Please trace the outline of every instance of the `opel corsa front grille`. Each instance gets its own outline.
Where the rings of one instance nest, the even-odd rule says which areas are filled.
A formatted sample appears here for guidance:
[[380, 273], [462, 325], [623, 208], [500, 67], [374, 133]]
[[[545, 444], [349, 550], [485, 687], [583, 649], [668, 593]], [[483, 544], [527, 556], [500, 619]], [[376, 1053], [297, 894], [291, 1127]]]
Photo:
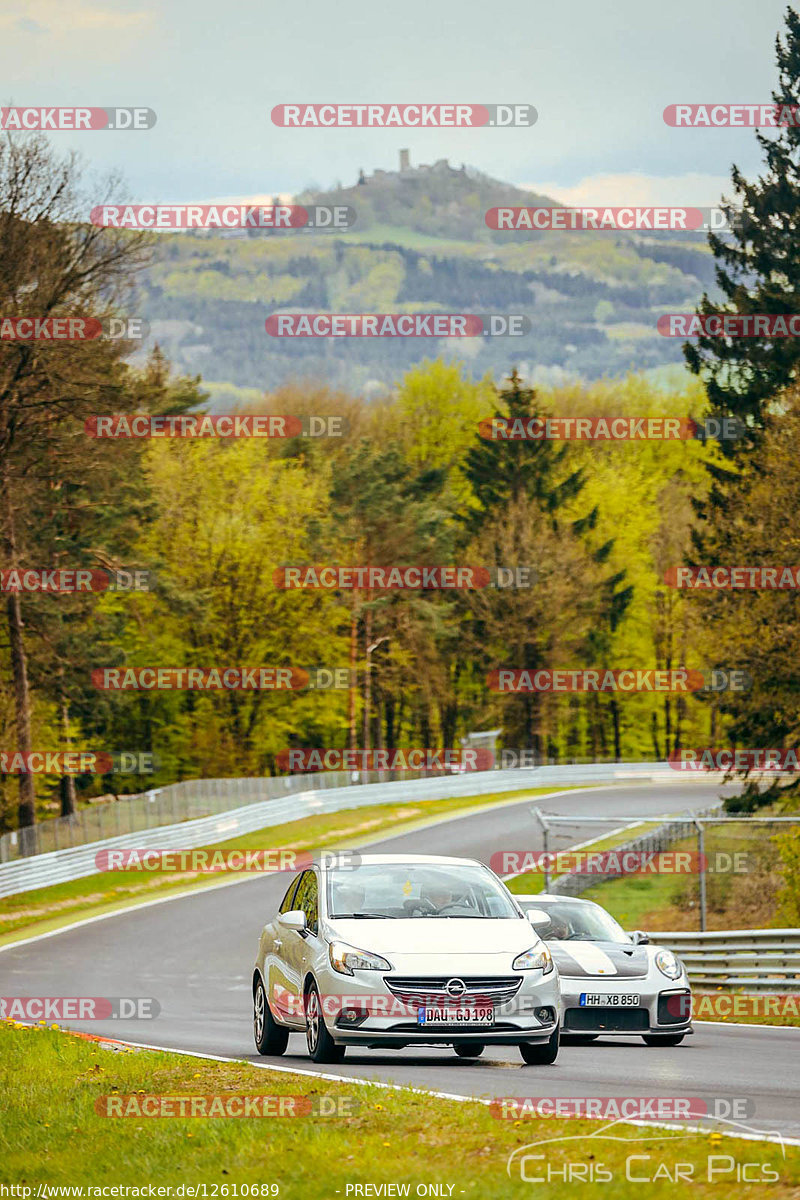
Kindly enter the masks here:
[[[518, 976], [488, 977], [459, 976], [411, 977], [384, 976], [384, 981], [392, 994], [405, 1001], [428, 1004], [445, 1002], [451, 1005], [483, 1003], [501, 1004], [513, 998], [521, 986], [522, 978]], [[455, 980], [459, 980], [465, 985], [464, 989], [448, 990], [447, 984]]]

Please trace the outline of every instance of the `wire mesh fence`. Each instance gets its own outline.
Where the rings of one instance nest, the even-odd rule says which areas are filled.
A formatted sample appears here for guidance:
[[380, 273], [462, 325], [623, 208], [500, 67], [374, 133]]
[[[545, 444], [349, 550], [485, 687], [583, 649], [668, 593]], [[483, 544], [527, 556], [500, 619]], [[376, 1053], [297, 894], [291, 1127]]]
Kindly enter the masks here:
[[84, 806], [72, 815], [46, 820], [27, 828], [9, 832], [0, 837], [0, 863], [12, 862], [16, 859], [74, 847], [123, 835], [221, 813], [249, 804], [288, 795], [294, 792], [340, 787], [352, 781], [348, 771], [301, 776], [186, 780], [142, 793]]

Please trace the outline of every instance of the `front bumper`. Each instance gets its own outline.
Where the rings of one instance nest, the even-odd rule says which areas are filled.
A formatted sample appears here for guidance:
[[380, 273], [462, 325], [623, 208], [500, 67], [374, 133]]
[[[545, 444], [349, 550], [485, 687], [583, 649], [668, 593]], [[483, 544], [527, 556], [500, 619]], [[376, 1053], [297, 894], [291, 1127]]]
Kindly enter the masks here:
[[534, 1028], [526, 1029], [497, 1024], [494, 1028], [486, 1027], [440, 1027], [435, 1034], [419, 1034], [413, 1026], [406, 1030], [400, 1027], [383, 1032], [373, 1031], [355, 1031], [329, 1027], [329, 1032], [336, 1044], [376, 1049], [387, 1048], [400, 1049], [410, 1045], [419, 1046], [431, 1046], [452, 1045], [457, 1042], [484, 1045], [544, 1044], [549, 1040], [557, 1025], [556, 1021], [547, 1026], [538, 1025]]
[[[561, 974], [563, 1018], [562, 1033], [617, 1036], [624, 1036], [691, 1034], [693, 1030], [691, 1023], [691, 992], [687, 981], [678, 980], [665, 987], [648, 977], [611, 983], [607, 978], [570, 978]], [[580, 1004], [581, 995], [593, 993], [613, 995], [637, 994], [640, 999], [637, 1006], [608, 1005], [595, 1007]]]

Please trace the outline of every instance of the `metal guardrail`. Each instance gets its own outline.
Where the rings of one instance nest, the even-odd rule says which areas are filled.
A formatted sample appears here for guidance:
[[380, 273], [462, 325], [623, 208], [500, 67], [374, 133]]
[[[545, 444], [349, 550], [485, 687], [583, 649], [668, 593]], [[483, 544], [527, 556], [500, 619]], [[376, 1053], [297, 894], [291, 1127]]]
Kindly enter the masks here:
[[0, 864], [31, 856], [75, 847], [120, 836], [225, 812], [245, 805], [284, 797], [292, 793], [340, 787], [352, 783], [351, 775], [345, 771], [312, 775], [186, 780], [142, 793], [82, 807], [74, 814], [42, 821], [33, 826], [5, 833], [0, 838]]
[[700, 933], [647, 931], [651, 941], [666, 946], [683, 960], [692, 985], [697, 989], [739, 988], [758, 993], [797, 993], [800, 989], [800, 928], [780, 928], [776, 929], [751, 929]]
[[128, 848], [167, 850], [186, 849], [213, 844], [241, 834], [291, 821], [301, 816], [324, 810], [324, 799], [307, 794], [291, 796], [252, 804], [217, 815], [143, 832], [137, 831], [86, 845], [20, 860], [0, 866], [0, 897], [69, 881], [97, 873], [96, 857], [101, 850]]
[[[258, 780], [192, 781], [171, 786], [178, 788], [230, 785], [232, 795], [240, 799], [237, 807], [229, 806], [215, 815], [122, 833], [118, 836], [97, 839], [82, 845], [21, 858], [0, 864], [0, 897], [78, 879], [96, 873], [95, 856], [99, 850], [112, 848], [187, 849], [212, 844], [250, 832], [319, 814], [363, 807], [526, 790], [544, 786], [562, 786], [630, 780], [676, 782], [675, 774], [666, 763], [636, 764], [610, 763], [483, 771], [398, 782], [370, 783], [357, 786], [326, 786], [314, 792], [310, 785], [318, 776], [298, 776]], [[304, 788], [278, 796], [258, 795], [258, 784], [284, 785], [301, 780]], [[252, 800], [242, 803], [244, 785], [249, 783]]]
[[[29, 827], [5, 833], [0, 838], [0, 864], [35, 855], [66, 849], [131, 833], [225, 812], [245, 805], [283, 797], [293, 793], [397, 782], [407, 783], [422, 779], [452, 779], [449, 773], [392, 772], [375, 770], [358, 772], [346, 771], [313, 773], [284, 776], [186, 780], [115, 800], [91, 804], [68, 816], [48, 819]], [[612, 772], [618, 768], [641, 771], [644, 779], [654, 770], [664, 770], [666, 778], [677, 779], [666, 763], [590, 763], [544, 764], [530, 770], [542, 771], [599, 767]], [[497, 770], [467, 774], [471, 779], [488, 774], [496, 780], [500, 776], [519, 775], [519, 770]]]

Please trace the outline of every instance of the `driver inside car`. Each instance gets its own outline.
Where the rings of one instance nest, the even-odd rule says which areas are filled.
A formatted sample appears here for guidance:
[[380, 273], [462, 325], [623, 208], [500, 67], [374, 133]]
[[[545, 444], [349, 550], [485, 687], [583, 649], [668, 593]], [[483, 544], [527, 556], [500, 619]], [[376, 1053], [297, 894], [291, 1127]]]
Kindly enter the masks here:
[[420, 898], [423, 902], [427, 901], [437, 912], [453, 904], [454, 898], [452, 891], [445, 885], [438, 881], [420, 891]]
[[547, 932], [546, 936], [546, 940], [554, 940], [559, 941], [569, 939], [571, 931], [569, 925], [560, 915], [550, 914], [550, 928]]

